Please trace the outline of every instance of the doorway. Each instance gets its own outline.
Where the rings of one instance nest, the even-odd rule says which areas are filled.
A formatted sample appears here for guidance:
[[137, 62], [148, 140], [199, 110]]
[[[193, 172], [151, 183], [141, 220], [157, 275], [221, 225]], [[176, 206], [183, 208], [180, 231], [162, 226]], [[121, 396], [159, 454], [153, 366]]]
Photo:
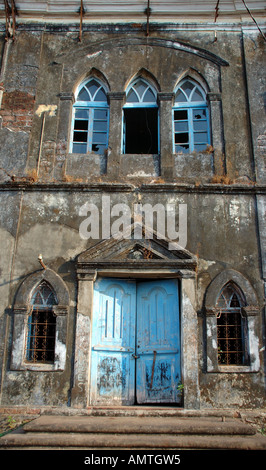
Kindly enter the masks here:
[[95, 282], [94, 291], [92, 329], [91, 374], [91, 404], [106, 405], [163, 404], [180, 403], [181, 397], [178, 389], [181, 379], [179, 303], [179, 294], [178, 283], [177, 279], [143, 281], [102, 278]]

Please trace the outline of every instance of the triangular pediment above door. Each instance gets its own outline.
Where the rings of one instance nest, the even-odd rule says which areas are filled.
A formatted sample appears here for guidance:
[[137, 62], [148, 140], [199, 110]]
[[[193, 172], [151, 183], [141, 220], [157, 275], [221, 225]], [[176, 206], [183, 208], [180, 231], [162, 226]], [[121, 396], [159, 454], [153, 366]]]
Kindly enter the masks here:
[[138, 223], [134, 223], [122, 234], [115, 234], [108, 239], [103, 240], [85, 251], [78, 256], [78, 266], [84, 273], [87, 269], [120, 268], [131, 270], [137, 267], [145, 269], [148, 268], [160, 268], [187, 269], [195, 271], [197, 263], [196, 258], [190, 252], [167, 239], [166, 237], [162, 238], [154, 231], [144, 227]]

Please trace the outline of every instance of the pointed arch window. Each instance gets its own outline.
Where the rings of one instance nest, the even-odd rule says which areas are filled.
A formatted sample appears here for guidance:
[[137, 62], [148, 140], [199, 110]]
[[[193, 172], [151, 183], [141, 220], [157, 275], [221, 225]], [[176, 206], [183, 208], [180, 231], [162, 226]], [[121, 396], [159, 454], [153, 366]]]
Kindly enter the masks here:
[[109, 107], [107, 99], [107, 89], [98, 79], [92, 78], [88, 81], [79, 87], [75, 103], [73, 107], [72, 134], [72, 138], [70, 151], [73, 153], [81, 153], [85, 154], [89, 152], [94, 152], [100, 154], [104, 154], [108, 146], [109, 120]]
[[186, 78], [179, 85], [175, 95], [175, 100], [173, 108], [173, 149], [174, 153], [190, 153], [194, 151], [198, 152], [205, 151], [210, 142], [210, 134], [209, 113], [206, 98], [206, 94], [202, 87], [194, 80]]
[[131, 83], [126, 93], [126, 102], [123, 109], [123, 142], [122, 149], [123, 153], [132, 154], [159, 154], [158, 114], [157, 93], [154, 87], [144, 79], [139, 77]]
[[32, 363], [53, 363], [55, 356], [56, 323], [56, 316], [53, 311], [53, 306], [57, 304], [56, 296], [51, 286], [47, 282], [43, 281], [38, 286], [33, 293], [31, 300], [31, 310], [28, 319], [27, 341], [26, 354], [26, 360]]
[[217, 316], [217, 336], [218, 358], [218, 364], [227, 366], [234, 365], [248, 365], [248, 353], [247, 349], [248, 339], [248, 334], [247, 319], [242, 314], [242, 308], [245, 304], [242, 292], [233, 284], [230, 283], [225, 286], [221, 292], [216, 305], [218, 313]]

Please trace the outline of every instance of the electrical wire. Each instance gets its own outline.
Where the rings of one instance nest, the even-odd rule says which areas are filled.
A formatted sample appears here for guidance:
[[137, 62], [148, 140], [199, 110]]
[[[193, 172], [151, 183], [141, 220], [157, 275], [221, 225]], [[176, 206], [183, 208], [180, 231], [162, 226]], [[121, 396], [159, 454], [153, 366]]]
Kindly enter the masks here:
[[247, 11], [252, 19], [256, 25], [264, 40], [266, 41], [266, 37], [264, 33], [263, 33], [256, 20], [253, 16], [246, 3], [245, 0], [242, 0], [242, 2], [244, 5]]

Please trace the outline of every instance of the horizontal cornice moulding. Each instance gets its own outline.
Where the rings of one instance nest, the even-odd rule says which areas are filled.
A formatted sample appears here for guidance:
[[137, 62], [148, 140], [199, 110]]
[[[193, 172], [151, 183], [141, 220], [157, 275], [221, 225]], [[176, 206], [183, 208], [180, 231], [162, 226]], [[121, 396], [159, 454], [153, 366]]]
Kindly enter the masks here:
[[[226, 21], [218, 23], [214, 23], [212, 18], [192, 22], [192, 19], [186, 22], [186, 19], [179, 18], [175, 23], [172, 18], [159, 22], [152, 22], [150, 19], [149, 28], [150, 33], [155, 32], [166, 32], [168, 33], [182, 31], [224, 32], [241, 32], [254, 33], [258, 34], [258, 29], [252, 20], [243, 22], [236, 18]], [[80, 29], [80, 20], [71, 18], [67, 21], [61, 18], [47, 19], [47, 21], [43, 21], [39, 18], [25, 19], [22, 20], [17, 17], [16, 27], [16, 31], [40, 31], [58, 33], [58, 34], [68, 32], [77, 33]], [[83, 33], [90, 32], [115, 33], [136, 32], [141, 31], [146, 32], [146, 24], [145, 20], [141, 22], [132, 20], [126, 21], [116, 19], [112, 22], [110, 18], [103, 20], [97, 21], [95, 18], [90, 21], [84, 21], [82, 27]], [[6, 25], [5, 19], [0, 10], [0, 31], [5, 31]], [[266, 19], [260, 22], [257, 17], [257, 22], [262, 30], [266, 30]]]
[[[151, 15], [170, 15], [175, 14], [182, 15], [192, 14], [194, 15], [211, 14], [215, 11], [216, 1], [210, 0], [193, 0], [188, 2], [187, 0], [153, 0], [150, 3]], [[83, 0], [84, 15], [99, 15], [104, 16], [113, 14], [128, 15], [144, 14], [147, 7], [147, 0]], [[27, 14], [57, 15], [62, 14], [78, 14], [81, 4], [80, 0], [16, 0], [15, 2], [18, 13], [22, 15]], [[242, 14], [246, 12], [245, 6], [241, 0], [225, 0], [219, 3], [218, 10], [219, 15], [231, 13], [234, 14]], [[254, 12], [260, 11], [265, 9], [265, 4], [263, 0], [248, 0], [248, 7]], [[5, 8], [2, 4], [1, 9]]]
[[163, 183], [155, 182], [134, 184], [132, 183], [116, 183], [110, 182], [88, 183], [73, 182], [69, 183], [62, 182], [54, 183], [33, 183], [24, 181], [22, 182], [6, 182], [0, 183], [0, 191], [16, 191], [35, 192], [50, 191], [57, 192], [61, 191], [70, 192], [104, 192], [132, 192], [136, 191], [149, 192], [193, 193], [228, 194], [266, 194], [266, 185], [260, 184], [205, 184], [200, 185], [196, 184], [176, 183]]

